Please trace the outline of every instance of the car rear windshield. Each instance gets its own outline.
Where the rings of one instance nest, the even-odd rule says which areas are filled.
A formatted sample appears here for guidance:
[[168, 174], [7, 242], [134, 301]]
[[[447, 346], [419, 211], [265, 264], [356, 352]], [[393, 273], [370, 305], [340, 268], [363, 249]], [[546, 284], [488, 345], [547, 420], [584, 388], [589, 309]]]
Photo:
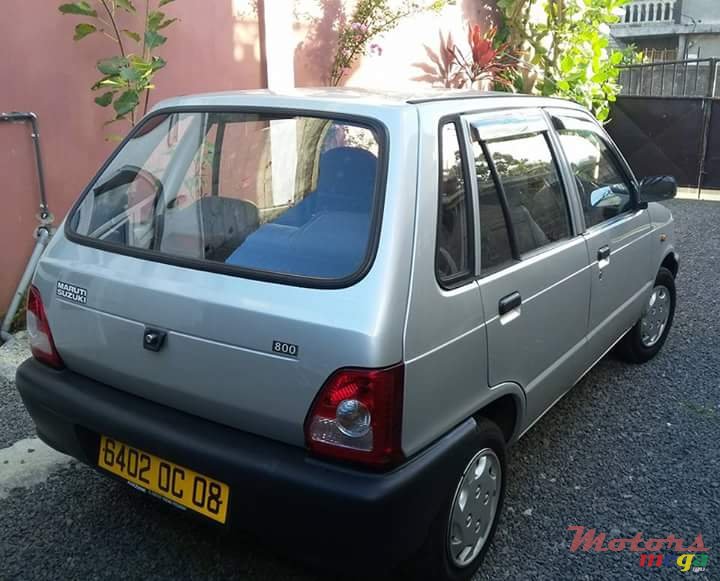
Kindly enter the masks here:
[[337, 119], [306, 116], [240, 112], [175, 112], [152, 115], [136, 130], [87, 191], [68, 222], [70, 231], [100, 246], [167, 261], [219, 270], [254, 272], [328, 280], [348, 279], [364, 268], [370, 255], [378, 186], [378, 172], [381, 144], [377, 131], [369, 125]]

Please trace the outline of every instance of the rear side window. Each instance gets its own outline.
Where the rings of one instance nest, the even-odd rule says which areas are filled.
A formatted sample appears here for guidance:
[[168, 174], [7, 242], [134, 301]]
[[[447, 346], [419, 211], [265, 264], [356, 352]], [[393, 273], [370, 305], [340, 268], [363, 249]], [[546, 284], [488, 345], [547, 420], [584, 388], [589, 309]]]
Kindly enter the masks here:
[[609, 148], [598, 133], [594, 123], [573, 117], [558, 117], [560, 123], [556, 123], [561, 144], [575, 176], [585, 219], [586, 227], [590, 228], [633, 208], [633, 203], [630, 186]]
[[70, 220], [70, 227], [75, 233], [115, 247], [144, 251], [164, 257], [186, 259], [275, 274], [333, 280], [350, 278], [365, 265], [370, 254], [382, 144], [374, 128], [346, 121], [313, 117], [232, 112], [185, 112], [152, 116], [133, 135], [89, 189]]
[[569, 212], [564, 191], [545, 133], [536, 133], [488, 142], [487, 147], [495, 166], [505, 194], [520, 254], [530, 252], [545, 245], [570, 237], [571, 233]]
[[449, 286], [460, 283], [471, 275], [472, 267], [472, 227], [468, 201], [468, 187], [466, 183], [460, 137], [455, 123], [450, 122], [441, 127], [440, 144], [440, 165], [439, 207], [436, 254], [436, 268], [439, 281], [445, 286]]

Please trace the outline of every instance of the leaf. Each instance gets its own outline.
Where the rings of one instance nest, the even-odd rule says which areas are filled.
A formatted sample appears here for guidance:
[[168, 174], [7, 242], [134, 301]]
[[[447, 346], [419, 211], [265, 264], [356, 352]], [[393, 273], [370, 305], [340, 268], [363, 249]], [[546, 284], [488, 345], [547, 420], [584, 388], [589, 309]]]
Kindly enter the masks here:
[[88, 23], [81, 23], [75, 26], [75, 33], [73, 39], [77, 41], [97, 31], [96, 26]]
[[125, 57], [116, 56], [98, 61], [97, 67], [100, 72], [106, 75], [116, 75], [120, 73], [121, 68], [128, 66], [128, 61]]
[[121, 94], [119, 98], [112, 104], [117, 114], [117, 117], [121, 117], [129, 113], [135, 109], [139, 103], [139, 94], [133, 90], [127, 90]]
[[169, 26], [178, 20], [178, 18], [172, 18], [164, 21], [157, 27], [157, 30], [161, 30]]
[[131, 13], [135, 13], [136, 9], [131, 0], [116, 0], [116, 5], [118, 6], [127, 12]]
[[141, 73], [135, 67], [129, 66], [130, 67], [125, 67], [121, 69], [120, 73], [120, 77], [124, 80], [128, 82], [135, 82], [141, 79]]
[[160, 46], [166, 42], [167, 39], [168, 38], [158, 33], [150, 30], [145, 33], [145, 42], [148, 49], [151, 50]]
[[164, 13], [160, 11], [150, 11], [147, 17], [147, 27], [148, 31], [156, 31], [160, 28], [158, 28], [163, 21], [165, 17]]
[[152, 59], [150, 65], [151, 70], [154, 72], [161, 69], [165, 67], [167, 63], [166, 62], [165, 60], [159, 57], [152, 57]]
[[121, 32], [136, 42], [140, 42], [141, 38], [140, 34], [127, 29], [123, 29]]
[[160, 0], [158, 7], [161, 7], [174, 1], [175, 0]]
[[94, 100], [96, 104], [102, 107], [106, 107], [110, 105], [112, 101], [114, 95], [114, 91], [109, 91], [98, 97]]
[[71, 14], [97, 17], [97, 13], [87, 1], [76, 2], [63, 4], [57, 9], [63, 14]]

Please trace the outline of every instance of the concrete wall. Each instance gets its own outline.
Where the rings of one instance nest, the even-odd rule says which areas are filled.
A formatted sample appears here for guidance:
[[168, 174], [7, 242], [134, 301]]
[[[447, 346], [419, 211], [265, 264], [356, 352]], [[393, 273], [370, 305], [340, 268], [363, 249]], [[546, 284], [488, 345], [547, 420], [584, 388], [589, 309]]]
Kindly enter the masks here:
[[690, 22], [694, 19], [696, 22], [709, 24], [710, 23], [720, 23], [720, 6], [717, 0], [681, 0], [681, 10], [680, 21], [684, 23]]
[[[78, 42], [71, 40], [77, 18], [58, 14], [59, 0], [3, 0], [3, 17], [0, 21], [0, 111], [35, 111], [39, 116], [49, 204], [58, 225], [73, 201], [115, 146], [104, 139], [111, 133], [126, 133], [128, 125], [102, 126], [112, 113], [95, 105], [89, 88], [97, 79], [96, 60], [112, 55], [113, 43], [97, 34]], [[157, 52], [168, 61], [168, 66], [157, 75], [157, 89], [151, 93], [151, 104], [169, 96], [198, 92], [265, 87], [267, 78], [265, 50], [261, 41], [262, 0], [179, 0], [165, 7], [166, 12], [181, 19], [168, 30], [168, 42]], [[0, 315], [4, 311], [31, 251], [39, 199], [31, 141], [27, 127], [0, 123]], [[380, 41], [384, 55], [364, 58], [345, 83], [355, 86], [397, 88], [428, 85], [411, 80], [422, 73], [411, 64], [428, 61], [422, 44], [438, 48], [438, 29], [452, 30], [458, 43], [465, 40], [467, 21], [492, 22], [494, 0], [459, 0], [439, 14], [425, 14], [410, 18]], [[351, 15], [355, 0], [287, 0], [288, 9], [292, 8], [294, 42], [290, 44], [296, 86], [324, 85], [335, 50], [335, 23]], [[285, 50], [285, 47], [268, 46], [269, 51]], [[273, 57], [272, 62], [286, 62]]]

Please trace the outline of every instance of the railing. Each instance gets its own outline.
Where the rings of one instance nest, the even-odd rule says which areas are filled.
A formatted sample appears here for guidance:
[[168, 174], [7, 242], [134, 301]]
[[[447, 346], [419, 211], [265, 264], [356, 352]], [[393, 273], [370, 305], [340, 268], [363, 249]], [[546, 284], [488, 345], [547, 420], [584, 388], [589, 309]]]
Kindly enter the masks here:
[[625, 6], [625, 14], [623, 20], [617, 24], [648, 23], [664, 23], [666, 24], [675, 22], [675, 8], [676, 0], [653, 1], [647, 0], [633, 2]]
[[622, 86], [620, 94], [628, 96], [702, 97], [720, 98], [720, 87], [718, 87], [718, 70], [719, 60], [714, 58], [678, 61], [656, 62], [625, 66], [621, 69], [618, 83]]

